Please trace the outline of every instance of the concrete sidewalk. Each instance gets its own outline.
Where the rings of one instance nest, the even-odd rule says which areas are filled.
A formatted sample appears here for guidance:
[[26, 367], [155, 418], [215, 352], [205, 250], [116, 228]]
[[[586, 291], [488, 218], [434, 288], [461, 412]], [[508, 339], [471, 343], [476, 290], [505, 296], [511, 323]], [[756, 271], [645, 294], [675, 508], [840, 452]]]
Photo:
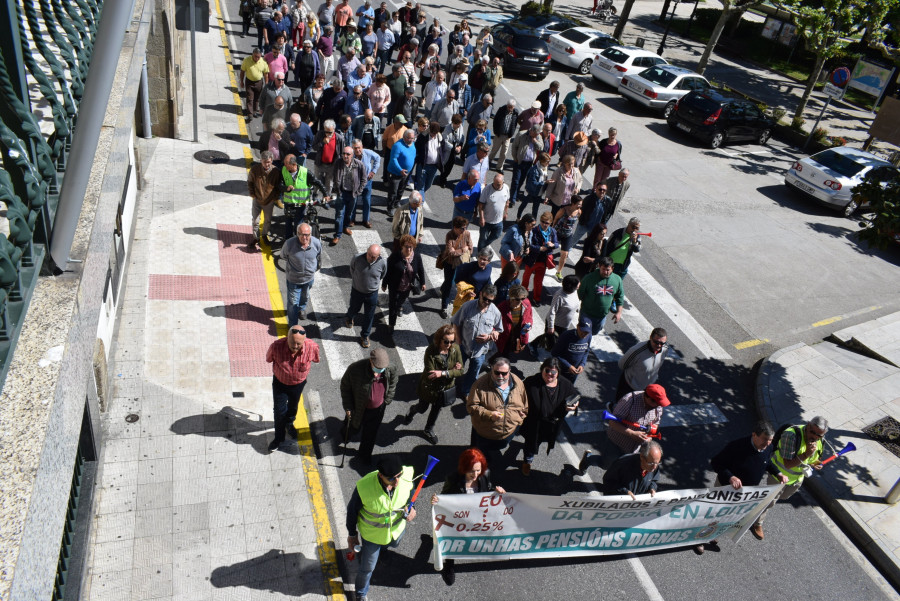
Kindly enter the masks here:
[[[839, 340], [855, 340], [862, 354], [830, 342], [824, 342], [810, 346], [802, 343], [779, 350], [763, 362], [758, 375], [756, 396], [759, 412], [774, 424], [802, 423], [819, 414], [829, 420], [828, 442], [839, 450], [852, 441], [858, 450], [834, 461], [805, 482], [822, 506], [867, 553], [896, 588], [900, 586], [900, 504], [888, 505], [883, 498], [900, 477], [900, 458], [864, 433], [863, 429], [887, 417], [900, 421], [900, 368], [872, 357], [883, 353], [883, 348], [895, 348], [900, 338], [896, 326], [900, 321], [900, 314], [893, 314], [837, 333], [832, 337]], [[858, 340], [878, 341], [874, 347], [862, 347]]]
[[[342, 598], [329, 524], [305, 415], [298, 416], [301, 441], [270, 455], [267, 450], [272, 428], [271, 368], [265, 361], [266, 350], [286, 321], [270, 256], [246, 249], [250, 238], [250, 207], [246, 192], [246, 141], [221, 19], [213, 18], [209, 34], [198, 34], [199, 143], [168, 139], [139, 140], [151, 158], [143, 166], [132, 263], [128, 270], [123, 312], [113, 349], [114, 388], [102, 422], [105, 444], [100, 470], [86, 600], [167, 599], [171, 600]], [[213, 165], [196, 160], [195, 153], [212, 150], [225, 152], [229, 159]], [[186, 97], [184, 132], [190, 132], [191, 96]]]

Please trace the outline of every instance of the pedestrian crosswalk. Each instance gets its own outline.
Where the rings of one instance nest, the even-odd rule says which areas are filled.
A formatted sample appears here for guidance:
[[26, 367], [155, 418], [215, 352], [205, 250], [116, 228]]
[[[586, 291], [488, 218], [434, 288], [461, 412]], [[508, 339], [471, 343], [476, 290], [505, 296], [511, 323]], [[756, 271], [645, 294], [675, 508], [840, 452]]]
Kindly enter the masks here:
[[[311, 301], [321, 334], [321, 342], [332, 381], [339, 381], [349, 364], [369, 355], [360, 345], [358, 326], [351, 330], [344, 327], [344, 315], [347, 309], [349, 278], [337, 276], [330, 255], [336, 252], [326, 247], [323, 251], [323, 268], [317, 276]], [[443, 282], [443, 270], [436, 267], [435, 258], [443, 246], [431, 229], [425, 229], [417, 252], [422, 253], [426, 282], [426, 296], [407, 300], [398, 318], [392, 338], [392, 352], [402, 373], [417, 374], [423, 370], [424, 354], [436, 325], [430, 309], [436, 314], [440, 304], [437, 291]], [[689, 339], [702, 357], [729, 360], [730, 356], [712, 337], [638, 261], [634, 259], [629, 271], [630, 285], [640, 287], [650, 300], [666, 315], [679, 331], [675, 338]], [[667, 409], [666, 418], [667, 426], [685, 426], [728, 421], [719, 409], [710, 403], [674, 405]], [[385, 261], [389, 257], [391, 244], [377, 230], [360, 228], [342, 239], [342, 248], [349, 242], [356, 254], [363, 253], [373, 244], [380, 244]], [[637, 340], [647, 340], [654, 326], [633, 303], [627, 302], [623, 308], [623, 324]], [[603, 365], [618, 362], [624, 349], [608, 334], [602, 332], [591, 341], [594, 358]], [[575, 433], [591, 432], [603, 429], [602, 412], [582, 411], [577, 418], [569, 420], [571, 431]], [[561, 286], [550, 269], [544, 279], [544, 300], [550, 299]], [[534, 310], [531, 341], [545, 332], [545, 322], [539, 311]], [[382, 318], [386, 323], [388, 316], [386, 294], [381, 294], [380, 307]], [[500, 274], [499, 258], [492, 262], [492, 280]], [[574, 248], [569, 256], [570, 266], [580, 258], [580, 252]], [[478, 229], [470, 228], [473, 242], [477, 246]], [[681, 354], [672, 352], [669, 357], [677, 360]]]

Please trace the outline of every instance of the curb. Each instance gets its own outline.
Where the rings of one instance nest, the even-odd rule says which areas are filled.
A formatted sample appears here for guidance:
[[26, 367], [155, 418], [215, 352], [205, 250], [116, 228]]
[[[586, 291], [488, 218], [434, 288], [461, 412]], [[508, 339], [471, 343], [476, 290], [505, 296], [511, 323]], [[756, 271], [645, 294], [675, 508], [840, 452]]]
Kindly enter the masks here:
[[[805, 478], [803, 487], [810, 492], [824, 510], [860, 548], [890, 583], [900, 591], [900, 564], [890, 548], [884, 543], [864, 521], [859, 520], [855, 512], [848, 510], [841, 500], [832, 497], [827, 487], [815, 478]], [[777, 427], [773, 402], [768, 386], [770, 365], [775, 364], [782, 355], [807, 345], [803, 342], [777, 350], [764, 359], [760, 365], [756, 381], [755, 402], [758, 415], [768, 420]]]

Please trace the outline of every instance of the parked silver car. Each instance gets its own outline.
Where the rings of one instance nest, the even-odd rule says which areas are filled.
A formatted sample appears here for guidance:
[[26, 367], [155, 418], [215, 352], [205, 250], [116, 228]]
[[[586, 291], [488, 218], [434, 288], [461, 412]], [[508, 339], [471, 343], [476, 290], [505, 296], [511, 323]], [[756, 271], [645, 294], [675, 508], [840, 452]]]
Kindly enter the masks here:
[[692, 90], [704, 90], [710, 87], [709, 82], [701, 75], [688, 69], [667, 64], [653, 66], [635, 75], [628, 75], [622, 78], [618, 86], [618, 91], [627, 99], [657, 110], [663, 110], [664, 117], [668, 118], [677, 100]]

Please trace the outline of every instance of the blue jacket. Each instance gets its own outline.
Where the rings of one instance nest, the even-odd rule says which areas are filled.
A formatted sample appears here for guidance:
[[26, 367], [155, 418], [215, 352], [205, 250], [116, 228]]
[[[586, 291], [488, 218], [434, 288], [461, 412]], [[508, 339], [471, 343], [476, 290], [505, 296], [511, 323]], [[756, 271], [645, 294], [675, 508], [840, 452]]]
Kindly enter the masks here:
[[572, 366], [576, 368], [585, 366], [592, 339], [592, 337], [589, 333], [584, 339], [579, 337], [577, 328], [566, 330], [559, 338], [551, 351], [551, 355], [559, 360], [563, 368], [567, 369]]
[[287, 130], [290, 136], [290, 141], [293, 142], [292, 149], [292, 153], [296, 156], [303, 154], [307, 154], [311, 152], [314, 139], [312, 131], [307, 123], [301, 122], [300, 127], [296, 130], [292, 130], [289, 124]]
[[410, 172], [412, 171], [415, 163], [416, 153], [414, 144], [407, 145], [402, 139], [392, 145], [388, 167], [388, 171], [394, 175], [402, 175], [403, 170]]
[[552, 255], [559, 247], [557, 234], [555, 228], [551, 227], [548, 228], [549, 236], [549, 242], [553, 243], [553, 248], [542, 251], [540, 250], [544, 243], [544, 239], [540, 231], [540, 225], [538, 224], [530, 231], [529, 245], [530, 249], [528, 254], [523, 258], [523, 262], [527, 265], [534, 265], [540, 262], [546, 261], [547, 256]]
[[517, 224], [509, 228], [504, 235], [501, 241], [500, 250], [500, 256], [508, 261], [511, 252], [514, 258], [521, 256], [524, 250], [525, 240], [519, 229], [519, 225]]
[[461, 97], [460, 92], [459, 84], [455, 83], [451, 88], [455, 93], [456, 98], [459, 104], [459, 115], [465, 116], [468, 108], [472, 101], [472, 86], [466, 85]]
[[539, 196], [542, 187], [546, 179], [546, 176], [544, 171], [540, 169], [539, 165], [536, 163], [529, 168], [526, 176], [525, 189], [526, 193], [530, 196]]

